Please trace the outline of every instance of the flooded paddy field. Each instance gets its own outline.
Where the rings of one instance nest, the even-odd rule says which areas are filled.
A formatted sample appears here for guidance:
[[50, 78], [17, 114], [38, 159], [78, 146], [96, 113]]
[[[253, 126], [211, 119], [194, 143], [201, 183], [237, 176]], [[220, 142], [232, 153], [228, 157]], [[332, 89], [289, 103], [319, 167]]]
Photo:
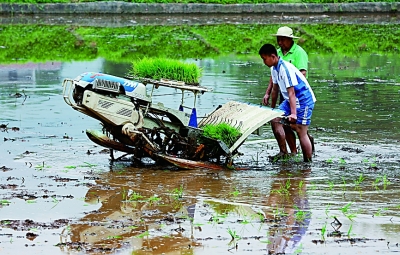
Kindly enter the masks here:
[[[276, 154], [278, 149], [269, 126], [265, 126], [262, 136], [251, 136], [240, 149], [243, 155], [235, 159], [235, 170], [179, 170], [170, 166], [156, 165], [147, 159], [140, 164], [134, 164], [128, 159], [111, 162], [109, 151], [94, 144], [86, 136], [85, 129], [101, 129], [100, 123], [73, 110], [63, 101], [61, 81], [65, 78], [73, 78], [85, 71], [101, 71], [122, 76], [131, 63], [116, 63], [101, 57], [86, 61], [52, 61], [37, 63], [9, 63], [1, 65], [0, 113], [0, 254], [241, 254], [388, 254], [400, 252], [398, 234], [400, 230], [399, 162], [400, 158], [399, 70], [398, 55], [371, 54], [359, 56], [322, 55], [310, 52], [310, 82], [318, 99], [310, 128], [316, 142], [316, 151], [312, 163], [305, 164], [294, 158], [286, 162], [269, 162], [267, 156]], [[198, 115], [212, 111], [216, 106], [230, 100], [260, 103], [269, 77], [258, 56], [240, 56], [230, 55], [194, 60], [203, 70], [202, 85], [214, 89], [198, 98]], [[157, 99], [171, 106], [181, 98], [179, 93], [165, 97], [161, 91]]]

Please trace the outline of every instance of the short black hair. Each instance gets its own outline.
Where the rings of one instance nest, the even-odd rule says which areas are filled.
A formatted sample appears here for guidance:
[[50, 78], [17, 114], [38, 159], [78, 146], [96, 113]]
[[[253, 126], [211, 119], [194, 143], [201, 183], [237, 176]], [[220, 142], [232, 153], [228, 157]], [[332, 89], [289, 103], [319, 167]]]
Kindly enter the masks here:
[[271, 44], [265, 44], [260, 48], [259, 53], [259, 55], [273, 55], [273, 54], [277, 56], [277, 51], [275, 47]]

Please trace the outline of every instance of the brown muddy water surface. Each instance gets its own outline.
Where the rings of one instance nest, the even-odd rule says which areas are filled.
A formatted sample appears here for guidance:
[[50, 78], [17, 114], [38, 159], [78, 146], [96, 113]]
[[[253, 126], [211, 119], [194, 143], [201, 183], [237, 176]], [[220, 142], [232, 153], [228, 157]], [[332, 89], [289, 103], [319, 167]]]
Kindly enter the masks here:
[[[261, 137], [251, 136], [240, 150], [244, 155], [235, 160], [237, 170], [216, 171], [208, 170], [178, 170], [171, 167], [153, 165], [151, 161], [144, 161], [142, 165], [134, 165], [129, 161], [110, 162], [108, 151], [93, 144], [85, 135], [85, 129], [99, 129], [100, 125], [94, 120], [75, 111], [63, 102], [61, 82], [65, 78], [72, 78], [85, 71], [102, 71], [122, 76], [121, 66], [110, 69], [114, 64], [102, 59], [85, 62], [54, 62], [35, 64], [5, 65], [1, 66], [0, 115], [0, 254], [336, 254], [386, 254], [399, 252], [400, 213], [399, 142], [399, 78], [387, 79], [386, 74], [399, 67], [396, 61], [397, 57], [373, 56], [380, 61], [379, 71], [370, 76], [364, 75], [375, 68], [375, 63], [351, 65], [361, 59], [341, 59], [340, 63], [350, 63], [346, 70], [334, 65], [323, 65], [338, 56], [319, 57], [310, 55], [310, 79], [318, 100], [310, 129], [316, 140], [315, 161], [306, 165], [294, 159], [290, 162], [270, 163], [266, 156], [278, 153], [269, 125]], [[213, 88], [213, 92], [207, 93], [198, 99], [198, 113], [207, 114], [219, 104], [232, 100], [259, 103], [265, 90], [266, 70], [257, 57], [239, 58], [229, 56], [196, 62], [204, 68], [202, 85]], [[179, 101], [180, 95], [159, 96], [167, 106]]]

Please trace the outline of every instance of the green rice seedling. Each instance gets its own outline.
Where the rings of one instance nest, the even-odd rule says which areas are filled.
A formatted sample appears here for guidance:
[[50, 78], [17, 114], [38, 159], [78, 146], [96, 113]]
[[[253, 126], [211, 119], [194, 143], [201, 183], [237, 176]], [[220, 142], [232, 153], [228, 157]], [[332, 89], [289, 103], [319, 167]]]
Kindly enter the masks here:
[[330, 164], [334, 163], [333, 162], [334, 157], [332, 157], [328, 159], [327, 158], [326, 163]]
[[214, 215], [210, 218], [209, 222], [213, 223], [214, 224], [223, 223], [224, 221], [228, 216], [228, 214], [224, 213], [218, 213]]
[[294, 214], [296, 220], [300, 222], [303, 222], [305, 219], [310, 217], [310, 212], [308, 212], [301, 210], [296, 206], [295, 205], [296, 214], [295, 212], [295, 216]]
[[307, 192], [311, 193], [313, 191], [317, 189], [316, 183], [311, 181], [310, 180], [310, 184], [307, 188]]
[[331, 206], [332, 205], [328, 204], [325, 209], [325, 213], [328, 218], [330, 216], [328, 214]]
[[341, 165], [345, 165], [347, 163], [343, 158], [339, 158], [339, 164]]
[[321, 234], [322, 240], [325, 240], [326, 227], [326, 223], [325, 221], [325, 225], [322, 226], [321, 230]]
[[179, 188], [174, 188], [176, 189], [172, 190], [173, 197], [176, 199], [180, 199], [183, 198], [183, 185], [181, 184]]
[[376, 168], [377, 166], [377, 161], [375, 156], [373, 159], [373, 162], [371, 162], [370, 167], [372, 168]]
[[301, 153], [298, 152], [295, 156], [294, 159], [294, 161], [298, 163], [298, 162], [302, 162], [303, 161], [303, 157]]
[[365, 179], [365, 178], [362, 173], [361, 173], [358, 179], [354, 181], [355, 187], [354, 189], [356, 190], [356, 189], [360, 190], [360, 185]]
[[347, 235], [349, 239], [352, 233], [352, 230], [353, 224], [351, 224], [348, 230]]
[[350, 213], [345, 215], [350, 221], [353, 221], [354, 217], [355, 219], [357, 215], [354, 213]]
[[230, 229], [229, 226], [227, 231], [228, 233], [231, 237], [231, 241], [235, 240], [239, 240], [240, 238], [240, 236], [235, 232], [237, 231]]
[[129, 201], [135, 201], [139, 200], [143, 198], [143, 196], [138, 193], [134, 191], [133, 192], [128, 198]]
[[248, 219], [244, 219], [240, 221], [240, 224], [246, 225], [251, 223]]
[[161, 200], [162, 199], [157, 196], [158, 195], [153, 195], [153, 196], [147, 199], [147, 201], [151, 204], [155, 203]]
[[387, 179], [386, 175], [385, 174], [382, 178], [382, 181], [384, 186], [384, 190], [386, 190], [386, 187], [392, 183]]
[[201, 77], [202, 70], [194, 63], [187, 63], [177, 60], [165, 58], [146, 58], [146, 57], [139, 60], [133, 62], [131, 70], [130, 69], [129, 74], [135, 77], [144, 78], [154, 79], [155, 80], [166, 79], [178, 81], [182, 81], [189, 84], [198, 84]]
[[330, 181], [328, 181], [328, 190], [332, 191], [334, 186], [334, 182]]
[[144, 232], [136, 236], [133, 237], [135, 238], [142, 238], [148, 236], [149, 236], [149, 232], [147, 231]]
[[79, 165], [79, 167], [87, 167], [92, 168], [98, 165], [94, 164], [93, 164], [86, 162], [82, 162], [85, 164], [83, 165]]
[[350, 202], [344, 206], [340, 209], [343, 214], [346, 215], [349, 211], [349, 209], [353, 202]]
[[303, 250], [302, 244], [300, 244], [299, 247], [297, 247], [295, 251], [294, 250], [293, 255], [297, 255], [302, 253], [302, 248]]
[[230, 194], [231, 194], [235, 197], [236, 197], [242, 193], [237, 189], [239, 188], [235, 187], [235, 191], [231, 192]]
[[[206, 137], [223, 141], [228, 147], [231, 147], [237, 140], [237, 139], [241, 134], [238, 129], [237, 129], [226, 123], [221, 123], [216, 125], [212, 124], [208, 124], [203, 127], [203, 136]], [[205, 141], [200, 141], [203, 142], [207, 142]]]
[[304, 182], [302, 179], [299, 183], [298, 188], [299, 186], [299, 190], [301, 190], [304, 186]]
[[54, 197], [52, 197], [53, 201], [54, 204], [55, 202], [55, 205], [50, 209], [52, 209], [60, 203], [61, 202]]
[[122, 199], [124, 202], [127, 198], [127, 192], [123, 186], [122, 188]]
[[350, 202], [344, 206], [340, 209], [344, 216], [346, 216], [350, 221], [354, 221], [353, 220], [357, 215], [355, 213], [351, 213], [349, 210], [351, 205], [352, 205], [353, 202]]
[[284, 208], [278, 208], [277, 206], [277, 208], [273, 210], [273, 213], [274, 219], [278, 219], [283, 217], [288, 216], [288, 212], [287, 214], [284, 210]]
[[291, 186], [291, 182], [289, 178], [284, 184], [280, 183], [280, 188], [278, 189], [272, 190], [271, 193], [275, 193], [288, 195], [289, 194], [289, 190]]
[[372, 215], [375, 216], [382, 216], [383, 215], [383, 211], [388, 210], [387, 208], [379, 208], [377, 212]]
[[257, 213], [251, 216], [251, 218], [252, 220], [257, 219], [261, 222], [264, 222], [265, 221], [265, 217], [264, 213], [260, 212]]
[[372, 186], [377, 190], [379, 190], [379, 187], [378, 186], [382, 179], [382, 177], [378, 177], [372, 182]]
[[342, 183], [343, 181], [342, 185], [342, 189], [344, 193], [346, 190], [346, 181], [344, 177], [342, 177]]
[[3, 205], [9, 205], [11, 202], [7, 200], [0, 200], [0, 204]]
[[38, 165], [34, 167], [39, 171], [42, 171], [46, 168], [51, 168], [51, 166], [45, 165], [45, 162], [43, 162], [42, 165]]

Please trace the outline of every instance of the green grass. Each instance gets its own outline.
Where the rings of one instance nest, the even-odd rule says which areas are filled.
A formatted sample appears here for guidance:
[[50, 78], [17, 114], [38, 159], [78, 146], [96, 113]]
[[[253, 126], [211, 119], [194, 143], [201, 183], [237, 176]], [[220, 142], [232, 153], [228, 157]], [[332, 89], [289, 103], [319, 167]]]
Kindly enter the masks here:
[[149, 58], [145, 57], [141, 59], [133, 62], [132, 68], [129, 72], [129, 74], [135, 77], [148, 78], [158, 80], [163, 79], [161, 78], [178, 81], [182, 81], [189, 84], [198, 84], [201, 76], [201, 69], [194, 63], [186, 63], [178, 60], [163, 58]]
[[235, 128], [225, 123], [221, 123], [216, 125], [212, 124], [208, 124], [203, 127], [203, 136], [223, 141], [228, 147], [230, 147], [234, 144], [241, 133]]
[[[0, 63], [31, 62], [84, 60], [88, 61], [101, 57], [117, 63], [131, 63], [135, 60], [146, 58], [163, 58], [180, 60], [185, 59], [199, 59], [233, 54], [238, 55], [257, 55], [260, 46], [267, 42], [276, 44], [276, 39], [269, 35], [275, 33], [281, 24], [245, 24], [237, 25], [229, 24], [217, 25], [145, 26], [115, 27], [111, 28], [103, 27], [32, 25], [0, 25]], [[287, 24], [294, 29], [296, 35], [302, 37], [296, 41], [310, 54], [356, 56], [376, 54], [395, 55], [399, 54], [400, 32], [396, 24], [374, 25], [350, 24]], [[371, 56], [364, 61], [374, 61]], [[337, 61], [334, 57], [331, 61]]]
[[[368, 2], [378, 2], [373, 0], [366, 0], [362, 1], [354, 0], [123, 0], [124, 2], [145, 3], [195, 3], [218, 4], [246, 4], [251, 3], [249, 4], [272, 3], [345, 3]], [[65, 0], [6, 0], [2, 2], [9, 3], [65, 3], [88, 2], [106, 2], [108, 1], [94, 0], [75, 0], [71, 1]], [[395, 2], [392, 0], [381, 0], [379, 2]]]

